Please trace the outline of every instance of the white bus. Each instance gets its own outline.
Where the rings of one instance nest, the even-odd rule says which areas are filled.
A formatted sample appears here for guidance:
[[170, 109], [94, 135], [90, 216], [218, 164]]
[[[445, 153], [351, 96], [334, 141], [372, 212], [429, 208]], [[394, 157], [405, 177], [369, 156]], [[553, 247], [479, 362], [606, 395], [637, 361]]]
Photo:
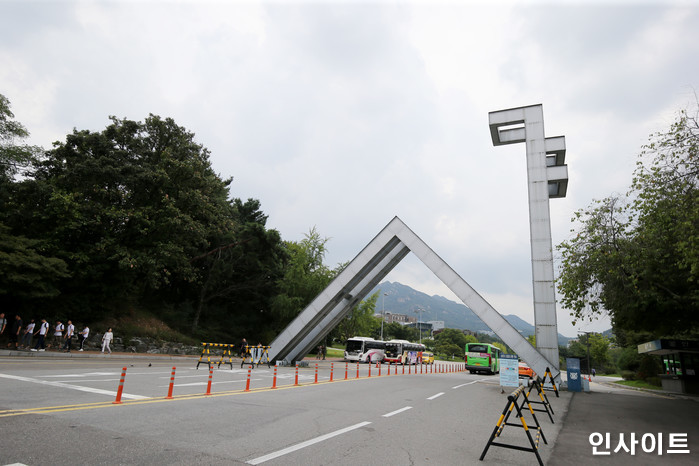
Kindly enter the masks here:
[[386, 343], [385, 356], [384, 361], [389, 363], [402, 364], [417, 364], [419, 363], [418, 359], [421, 358], [421, 353], [426, 349], [424, 344], [412, 343], [406, 340], [391, 340]]
[[345, 361], [356, 362], [362, 362], [369, 363], [382, 362], [385, 356], [385, 342], [381, 341], [378, 341], [368, 337], [354, 337], [347, 340], [346, 348], [344, 354]]

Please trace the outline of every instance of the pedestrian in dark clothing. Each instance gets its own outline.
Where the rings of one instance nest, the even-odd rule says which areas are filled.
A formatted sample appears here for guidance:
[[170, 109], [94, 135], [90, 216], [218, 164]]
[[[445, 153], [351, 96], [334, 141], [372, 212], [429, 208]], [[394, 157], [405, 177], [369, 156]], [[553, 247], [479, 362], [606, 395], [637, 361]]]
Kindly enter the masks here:
[[23, 323], [21, 317], [16, 314], [9, 337], [8, 347], [12, 348], [14, 345], [14, 349], [17, 349], [18, 345], [18, 341], [20, 333]]

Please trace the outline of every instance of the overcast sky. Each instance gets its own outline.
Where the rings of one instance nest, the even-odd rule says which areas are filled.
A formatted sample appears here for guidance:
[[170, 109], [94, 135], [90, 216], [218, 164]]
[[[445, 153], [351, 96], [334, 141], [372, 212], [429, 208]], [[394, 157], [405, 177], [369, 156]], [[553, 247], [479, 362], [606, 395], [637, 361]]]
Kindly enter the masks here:
[[[546, 136], [566, 136], [569, 179], [568, 196], [550, 201], [554, 246], [569, 237], [573, 212], [600, 198], [627, 191], [640, 148], [653, 132], [668, 128], [677, 111], [692, 105], [699, 82], [699, 4], [694, 1], [661, 2], [444, 2], [358, 1], [347, 2], [101, 1], [97, 2], [0, 0], [0, 92], [10, 99], [15, 116], [32, 132], [31, 142], [48, 148], [75, 128], [101, 131], [111, 115], [142, 121], [149, 113], [171, 118], [197, 135], [197, 140], [212, 151], [212, 166], [223, 177], [234, 177], [231, 196], [260, 199], [270, 227], [278, 229], [286, 240], [300, 240], [314, 226], [328, 241], [327, 265], [350, 261], [395, 215], [400, 218], [502, 314], [514, 314], [534, 323], [525, 156], [523, 144], [493, 147], [488, 128], [488, 111], [543, 103]], [[459, 300], [411, 254], [387, 277], [423, 292]], [[610, 328], [608, 319], [573, 327], [567, 311], [558, 307], [559, 331], [568, 336]]]

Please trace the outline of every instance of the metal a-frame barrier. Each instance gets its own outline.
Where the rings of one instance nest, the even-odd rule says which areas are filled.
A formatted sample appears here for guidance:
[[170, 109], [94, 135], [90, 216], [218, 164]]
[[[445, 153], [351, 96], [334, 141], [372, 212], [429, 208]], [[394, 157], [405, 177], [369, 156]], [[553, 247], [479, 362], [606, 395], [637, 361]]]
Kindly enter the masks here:
[[543, 373], [551, 367], [554, 379], [560, 380], [560, 371], [535, 348], [501, 315], [404, 223], [395, 216], [381, 231], [349, 264], [272, 342], [269, 354], [271, 360], [282, 360], [289, 363], [300, 360], [313, 349], [317, 341], [321, 340], [349, 313], [352, 308], [368, 295], [409, 252], [413, 253], [469, 308], [537, 373]]

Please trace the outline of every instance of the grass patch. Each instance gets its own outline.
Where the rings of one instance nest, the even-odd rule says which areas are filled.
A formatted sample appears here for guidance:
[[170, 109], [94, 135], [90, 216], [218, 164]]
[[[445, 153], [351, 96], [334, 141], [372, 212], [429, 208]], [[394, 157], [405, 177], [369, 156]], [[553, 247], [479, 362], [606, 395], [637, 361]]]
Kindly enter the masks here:
[[662, 387], [650, 384], [644, 381], [636, 380], [624, 380], [620, 381], [617, 381], [613, 383], [631, 387], [638, 388], [657, 390], [662, 390]]
[[192, 345], [198, 345], [199, 341], [189, 336], [183, 334], [173, 329], [159, 319], [146, 312], [131, 309], [121, 314], [118, 318], [108, 319], [95, 325], [95, 328], [105, 330], [110, 327], [114, 329], [115, 336], [123, 338], [124, 343], [128, 343], [134, 337], [147, 337], [162, 341], [177, 342]]

